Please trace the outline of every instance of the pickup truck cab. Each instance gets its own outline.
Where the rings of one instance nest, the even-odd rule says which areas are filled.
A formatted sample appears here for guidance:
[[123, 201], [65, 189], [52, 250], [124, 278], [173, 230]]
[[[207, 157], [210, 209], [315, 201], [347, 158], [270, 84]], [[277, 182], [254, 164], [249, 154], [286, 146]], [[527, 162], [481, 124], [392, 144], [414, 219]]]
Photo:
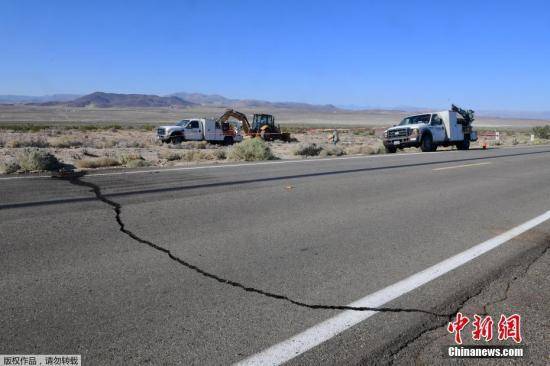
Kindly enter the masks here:
[[220, 122], [217, 120], [205, 118], [191, 118], [189, 119], [184, 119], [172, 125], [159, 126], [156, 130], [157, 138], [163, 142], [167, 142], [178, 143], [184, 141], [200, 141], [204, 140], [210, 142], [229, 144], [242, 141], [243, 136], [240, 132], [238, 124], [234, 124], [227, 122]]
[[477, 141], [477, 132], [471, 128], [471, 123], [473, 120], [473, 112], [471, 112], [471, 119], [463, 118], [457, 111], [440, 111], [442, 112], [429, 113], [405, 117], [400, 123], [384, 131], [384, 138], [383, 142], [387, 153], [395, 153], [398, 149], [402, 149], [408, 147], [420, 147], [422, 151], [435, 151], [438, 146], [455, 146], [461, 150], [468, 150], [470, 145], [470, 141]]

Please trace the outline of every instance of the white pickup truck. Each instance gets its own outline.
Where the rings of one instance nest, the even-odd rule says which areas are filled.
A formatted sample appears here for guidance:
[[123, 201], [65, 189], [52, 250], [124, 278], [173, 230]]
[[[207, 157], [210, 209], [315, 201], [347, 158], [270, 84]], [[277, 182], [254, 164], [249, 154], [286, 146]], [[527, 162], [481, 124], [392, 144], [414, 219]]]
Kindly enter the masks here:
[[470, 145], [470, 141], [477, 141], [477, 132], [473, 130], [471, 124], [474, 119], [474, 112], [470, 110], [463, 110], [453, 105], [452, 110], [409, 116], [405, 118], [398, 124], [384, 131], [384, 138], [383, 142], [387, 153], [395, 153], [398, 149], [402, 149], [406, 147], [420, 147], [422, 151], [435, 151], [438, 146], [455, 146], [460, 150], [468, 150]]
[[238, 125], [227, 122], [219, 122], [218, 120], [205, 118], [193, 118], [189, 119], [184, 119], [172, 125], [159, 126], [156, 130], [157, 138], [163, 142], [167, 142], [178, 143], [184, 141], [199, 141], [204, 140], [210, 142], [229, 144], [242, 141], [243, 137], [241, 133]]

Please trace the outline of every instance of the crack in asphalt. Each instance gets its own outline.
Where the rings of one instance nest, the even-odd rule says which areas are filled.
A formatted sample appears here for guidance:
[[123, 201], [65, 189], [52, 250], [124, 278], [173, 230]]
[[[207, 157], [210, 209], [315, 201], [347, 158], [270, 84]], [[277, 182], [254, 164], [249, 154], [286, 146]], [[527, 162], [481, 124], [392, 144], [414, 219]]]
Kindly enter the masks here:
[[312, 304], [294, 299], [282, 294], [275, 293], [252, 287], [243, 284], [229, 279], [224, 278], [209, 272], [177, 256], [168, 249], [162, 246], [140, 237], [128, 229], [126, 227], [121, 217], [122, 211], [122, 205], [106, 197], [102, 194], [101, 189], [98, 185], [90, 182], [79, 179], [83, 174], [79, 175], [57, 176], [51, 178], [67, 181], [74, 185], [91, 188], [97, 199], [112, 207], [116, 214], [115, 218], [119, 226], [120, 231], [139, 243], [144, 244], [154, 249], [167, 255], [170, 259], [199, 274], [223, 284], [238, 288], [247, 292], [254, 293], [275, 299], [285, 301], [294, 305], [310, 309], [333, 310], [369, 311], [378, 312], [388, 312], [397, 313], [401, 312], [410, 313], [423, 313], [437, 317], [442, 317], [448, 319], [454, 314], [441, 314], [426, 310], [411, 308], [369, 307], [357, 307], [345, 305]]
[[[437, 322], [434, 325], [424, 329], [413, 337], [402, 344], [395, 350], [390, 352], [388, 356], [388, 364], [393, 365], [396, 361], [402, 351], [410, 346], [427, 333], [431, 332], [444, 327], [447, 322], [451, 322], [454, 315], [463, 308], [468, 301], [481, 295], [489, 287], [502, 276], [502, 275], [489, 282], [481, 286], [477, 292], [464, 298], [455, 308], [456, 309], [448, 319], [446, 322], [442, 320]], [[550, 250], [550, 238], [545, 239], [548, 243], [544, 249], [526, 264], [519, 264], [514, 271], [517, 269], [518, 273], [510, 276], [507, 281], [503, 296], [496, 300], [483, 304], [483, 313], [479, 314], [484, 316], [488, 315], [487, 308], [488, 306], [495, 305], [504, 301], [508, 298], [509, 291], [513, 283], [522, 278], [529, 272], [530, 268]]]
[[[508, 299], [511, 285], [519, 279], [525, 276], [533, 265], [548, 252], [550, 248], [550, 244], [548, 244], [543, 251], [530, 262], [525, 266], [525, 268], [520, 270], [519, 273], [514, 275], [507, 281], [506, 286], [501, 297], [495, 300], [483, 305], [483, 313], [479, 315], [488, 315], [487, 307], [503, 302]], [[548, 238], [548, 242], [550, 243], [550, 238]]]

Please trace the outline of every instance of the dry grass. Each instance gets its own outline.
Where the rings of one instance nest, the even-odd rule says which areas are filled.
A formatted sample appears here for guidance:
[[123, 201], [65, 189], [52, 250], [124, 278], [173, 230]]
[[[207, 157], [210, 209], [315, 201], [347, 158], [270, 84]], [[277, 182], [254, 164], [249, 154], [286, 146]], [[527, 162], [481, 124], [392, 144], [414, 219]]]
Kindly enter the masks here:
[[106, 157], [100, 157], [102, 158], [91, 159], [77, 160], [76, 162], [76, 166], [80, 168], [88, 169], [97, 168], [108, 167], [119, 166], [121, 165], [120, 161], [117, 160], [112, 158]]
[[324, 145], [320, 154], [319, 155], [323, 157], [330, 156], [339, 156], [346, 155], [346, 151], [340, 146], [336, 145]]
[[62, 137], [55, 138], [50, 140], [49, 143], [50, 146], [56, 148], [66, 148], [79, 147], [83, 145], [84, 143], [83, 141], [73, 137], [66, 136], [62, 136]]
[[376, 154], [381, 154], [385, 153], [385, 151], [383, 145], [356, 145], [348, 148], [346, 150], [348, 154], [373, 155]]
[[9, 139], [5, 142], [5, 147], [10, 148], [21, 148], [28, 147], [45, 148], [49, 146], [48, 141], [44, 138], [40, 136], [17, 135], [15, 138]]
[[147, 167], [151, 165], [151, 162], [141, 159], [135, 159], [134, 160], [130, 160], [124, 165], [129, 168]]

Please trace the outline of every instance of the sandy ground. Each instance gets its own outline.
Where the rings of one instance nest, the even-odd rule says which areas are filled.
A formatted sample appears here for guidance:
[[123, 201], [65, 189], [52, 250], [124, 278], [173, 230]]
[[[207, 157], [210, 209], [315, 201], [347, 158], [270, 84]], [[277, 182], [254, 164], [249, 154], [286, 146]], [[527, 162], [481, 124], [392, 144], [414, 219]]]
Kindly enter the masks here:
[[[222, 107], [197, 107], [180, 109], [173, 108], [81, 108], [28, 106], [22, 105], [0, 105], [0, 124], [13, 123], [70, 124], [87, 124], [94, 123], [131, 125], [150, 124], [157, 125], [163, 123], [178, 121], [183, 118], [194, 117], [219, 117], [226, 109]], [[273, 109], [255, 109], [246, 108], [238, 110], [250, 116], [254, 113], [269, 113], [275, 116], [277, 123], [310, 126], [314, 125], [335, 126], [387, 126], [398, 123], [404, 116], [422, 113], [391, 110], [364, 110], [360, 111], [344, 110], [324, 111], [288, 109], [279, 108]], [[490, 126], [524, 128], [549, 124], [548, 120], [510, 118], [500, 118], [481, 116], [477, 116], [475, 124], [478, 127]]]

